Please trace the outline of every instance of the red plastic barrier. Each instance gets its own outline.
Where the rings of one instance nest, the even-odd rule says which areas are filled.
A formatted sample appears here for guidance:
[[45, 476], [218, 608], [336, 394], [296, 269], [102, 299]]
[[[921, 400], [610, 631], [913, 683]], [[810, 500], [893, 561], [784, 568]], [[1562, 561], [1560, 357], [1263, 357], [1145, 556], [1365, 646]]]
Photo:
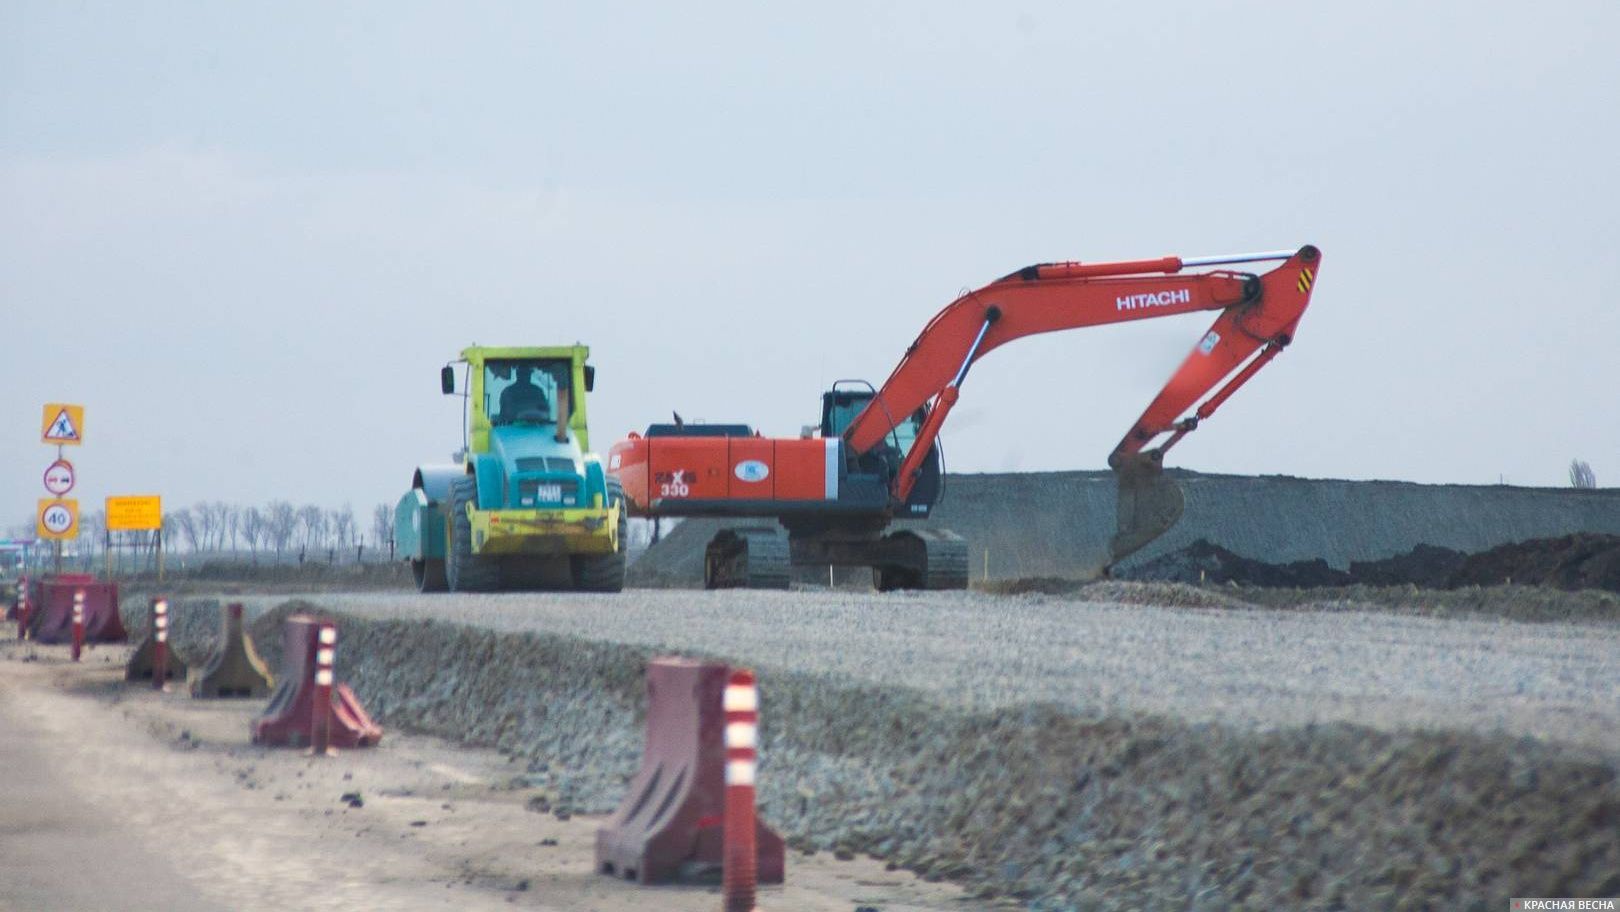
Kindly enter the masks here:
[[[599, 872], [644, 884], [703, 879], [722, 869], [726, 779], [726, 756], [723, 696], [728, 677], [727, 665], [675, 658], [653, 659], [647, 670], [648, 701], [647, 732], [642, 765], [618, 811], [597, 834], [596, 863]], [[757, 875], [760, 883], [782, 883], [785, 865], [783, 840], [761, 821], [756, 821]]]
[[127, 642], [128, 636], [118, 613], [118, 583], [97, 581], [92, 575], [65, 574], [36, 581], [33, 585], [30, 626], [34, 638], [41, 643], [58, 644], [71, 642], [73, 595], [78, 590], [84, 590], [84, 636], [87, 643]]
[[[325, 719], [328, 747], [348, 749], [377, 745], [383, 732], [365, 711], [349, 687], [326, 678], [327, 685], [317, 684], [318, 652], [335, 648], [335, 626], [331, 621], [302, 615], [287, 618], [284, 630], [284, 655], [276, 689], [265, 712], [251, 725], [253, 743], [275, 746], [311, 746], [313, 727], [318, 719]], [[322, 645], [319, 637], [323, 629], [333, 631], [332, 642]], [[318, 714], [317, 706], [329, 711]]]

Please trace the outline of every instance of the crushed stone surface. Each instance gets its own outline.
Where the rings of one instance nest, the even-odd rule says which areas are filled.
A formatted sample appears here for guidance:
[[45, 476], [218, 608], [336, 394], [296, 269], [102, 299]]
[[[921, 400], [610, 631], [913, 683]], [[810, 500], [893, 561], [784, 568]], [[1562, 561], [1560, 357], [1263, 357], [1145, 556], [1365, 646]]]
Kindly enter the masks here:
[[[872, 594], [841, 592], [725, 592], [633, 590], [617, 596], [541, 593], [422, 595], [411, 593], [339, 593], [311, 597], [323, 609], [383, 619], [432, 619], [509, 632], [533, 632], [727, 659], [761, 669], [830, 676], [856, 686], [902, 686], [964, 711], [981, 711], [1049, 702], [1084, 715], [1146, 714], [1259, 729], [1341, 721], [1389, 731], [1417, 728], [1528, 736], [1620, 754], [1620, 624], [1443, 619], [1353, 610], [1309, 612], [1255, 608], [1178, 608], [1030, 595], [1011, 597], [978, 593]], [[248, 599], [251, 614], [267, 610], [281, 599]]]

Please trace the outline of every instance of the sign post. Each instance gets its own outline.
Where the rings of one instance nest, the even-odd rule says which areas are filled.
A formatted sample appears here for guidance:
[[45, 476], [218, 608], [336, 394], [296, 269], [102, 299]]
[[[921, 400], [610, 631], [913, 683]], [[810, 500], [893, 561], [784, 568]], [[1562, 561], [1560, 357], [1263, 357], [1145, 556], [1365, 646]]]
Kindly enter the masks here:
[[36, 522], [38, 538], [53, 541], [54, 573], [60, 576], [62, 567], [62, 541], [77, 538], [79, 529], [77, 501], [60, 499], [72, 490], [76, 482], [74, 467], [63, 456], [63, 446], [82, 445], [84, 432], [84, 406], [76, 404], [46, 403], [42, 411], [41, 442], [57, 445], [57, 459], [47, 469], [44, 476], [44, 487], [53, 497], [52, 501], [41, 500]]

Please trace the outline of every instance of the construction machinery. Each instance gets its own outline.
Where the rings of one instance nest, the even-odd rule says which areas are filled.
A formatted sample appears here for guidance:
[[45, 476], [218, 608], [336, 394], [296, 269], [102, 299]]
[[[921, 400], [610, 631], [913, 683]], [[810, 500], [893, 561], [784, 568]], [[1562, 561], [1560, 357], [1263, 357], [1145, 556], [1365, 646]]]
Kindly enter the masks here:
[[[1173, 257], [1112, 263], [1061, 262], [1029, 266], [958, 298], [928, 323], [879, 390], [864, 382], [840, 381], [822, 396], [821, 424], [796, 438], [764, 438], [747, 425], [661, 423], [612, 446], [608, 468], [622, 483], [630, 514], [651, 517], [721, 517], [755, 521], [718, 532], [705, 549], [705, 586], [786, 588], [791, 565], [871, 566], [878, 590], [964, 588], [967, 580], [967, 544], [948, 531], [926, 528], [887, 529], [893, 520], [927, 518], [943, 490], [939, 435], [972, 365], [991, 350], [1028, 335], [1216, 310], [1216, 320], [1109, 456], [1118, 485], [1117, 531], [1110, 542], [1110, 566], [1162, 535], [1180, 518], [1184, 504], [1180, 487], [1163, 472], [1163, 456], [1290, 343], [1310, 299], [1322, 257], [1314, 245], [1293, 250], [1192, 258]], [[1274, 261], [1282, 263], [1259, 274], [1220, 267]]]
[[626, 524], [622, 490], [588, 448], [586, 393], [594, 388], [595, 371], [585, 345], [559, 347], [469, 347], [441, 370], [441, 392], [456, 395], [456, 364], [463, 364], [464, 441], [453, 465], [420, 465], [394, 513], [395, 539], [421, 591], [481, 591], [515, 588], [569, 588], [593, 591], [620, 591], [624, 580]]

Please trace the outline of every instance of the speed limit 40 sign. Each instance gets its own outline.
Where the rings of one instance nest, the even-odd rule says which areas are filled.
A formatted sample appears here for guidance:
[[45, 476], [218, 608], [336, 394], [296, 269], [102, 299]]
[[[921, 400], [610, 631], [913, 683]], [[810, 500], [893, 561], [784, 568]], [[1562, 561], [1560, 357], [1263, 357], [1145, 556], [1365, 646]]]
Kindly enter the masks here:
[[79, 512], [78, 501], [74, 499], [62, 499], [48, 498], [39, 500], [37, 513], [36, 532], [38, 538], [46, 540], [67, 540], [77, 538], [79, 533]]

